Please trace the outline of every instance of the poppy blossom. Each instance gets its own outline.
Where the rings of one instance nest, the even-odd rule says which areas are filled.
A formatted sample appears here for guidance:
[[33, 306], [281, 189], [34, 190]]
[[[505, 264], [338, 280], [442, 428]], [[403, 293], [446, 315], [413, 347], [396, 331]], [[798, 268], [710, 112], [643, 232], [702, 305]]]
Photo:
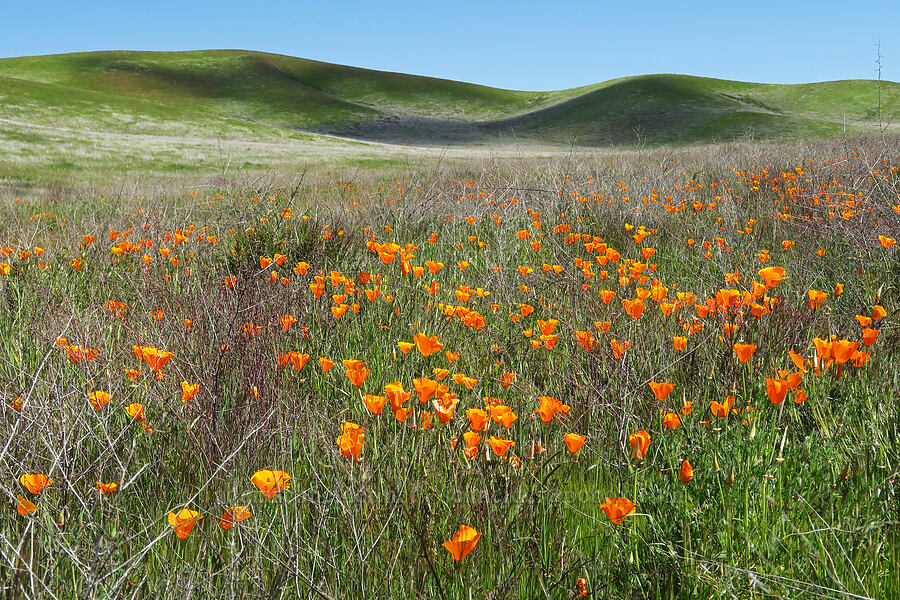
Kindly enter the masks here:
[[781, 404], [784, 400], [790, 388], [789, 383], [785, 380], [766, 378], [766, 388], [767, 394], [771, 402], [776, 405]]
[[759, 276], [764, 280], [767, 288], [773, 288], [781, 281], [785, 279], [785, 269], [781, 267], [767, 267], [758, 271]]
[[20, 494], [17, 497], [17, 511], [19, 515], [24, 516], [31, 513], [36, 511], [38, 508], [35, 504], [26, 499]]
[[346, 457], [351, 458], [355, 461], [359, 460], [360, 455], [365, 437], [364, 428], [357, 424], [352, 422], [345, 422], [342, 426], [342, 435], [337, 438], [336, 441], [342, 455]]
[[346, 375], [353, 385], [357, 387], [361, 387], [368, 376], [370, 372], [367, 368], [365, 363], [357, 359], [343, 360], [346, 371]]
[[169, 524], [175, 531], [178, 538], [183, 540], [187, 538], [197, 521], [203, 518], [198, 512], [183, 508], [177, 514], [172, 512], [168, 512], [168, 520]]
[[663, 424], [666, 428], [670, 430], [674, 430], [678, 428], [681, 424], [681, 420], [679, 416], [675, 413], [670, 412], [666, 412], [663, 416]]
[[757, 345], [749, 344], [737, 343], [733, 345], [733, 350], [735, 354], [738, 358], [741, 363], [746, 363], [750, 358], [757, 348]]
[[466, 525], [462, 525], [458, 530], [451, 540], [447, 541], [442, 544], [450, 553], [453, 557], [455, 561], [459, 562], [474, 549], [481, 537], [481, 533]]
[[418, 378], [413, 380], [414, 388], [418, 396], [419, 401], [423, 403], [428, 402], [438, 389], [439, 385], [439, 382], [428, 378]]
[[275, 497], [277, 493], [290, 487], [289, 481], [292, 477], [283, 471], [261, 470], [256, 472], [252, 475], [251, 480], [259, 489], [264, 496], [270, 499]]
[[232, 528], [236, 524], [252, 516], [250, 510], [244, 506], [234, 506], [227, 509], [219, 521], [219, 525], [221, 529], [226, 531]]
[[113, 482], [107, 483], [97, 481], [95, 487], [98, 490], [105, 496], [110, 496], [118, 490], [118, 483]]
[[632, 449], [632, 454], [633, 458], [639, 461], [643, 460], [646, 455], [651, 439], [650, 434], [644, 430], [641, 430], [629, 435], [629, 443]]
[[466, 415], [469, 420], [471, 429], [477, 431], [481, 431], [490, 420], [486, 411], [476, 408], [466, 409]]
[[565, 433], [563, 440], [565, 445], [570, 453], [577, 453], [583, 446], [586, 440], [586, 436], [581, 435], [574, 433]]
[[100, 411], [103, 407], [109, 403], [111, 396], [107, 392], [101, 391], [93, 391], [88, 397], [91, 404], [97, 411]]
[[150, 347], [135, 345], [132, 347], [135, 355], [138, 359], [145, 360], [153, 371], [158, 373], [170, 359], [174, 357], [174, 353]]
[[439, 340], [437, 335], [429, 337], [422, 333], [416, 333], [414, 337], [415, 346], [422, 355], [423, 357], [427, 357], [443, 349], [444, 345]]
[[36, 495], [41, 493], [45, 488], [53, 483], [52, 479], [43, 474], [24, 474], [20, 476], [20, 483], [32, 494]]
[[188, 402], [194, 398], [197, 393], [199, 389], [199, 384], [191, 384], [186, 381], [181, 382], [182, 396], [182, 400], [184, 403]]
[[654, 395], [659, 402], [664, 402], [675, 386], [675, 384], [662, 382], [656, 382], [652, 381], [648, 383]]
[[494, 453], [498, 456], [503, 456], [511, 447], [515, 445], [515, 441], [505, 439], [495, 436], [490, 436], [487, 441]]
[[694, 471], [691, 465], [687, 459], [685, 459], [679, 472], [679, 478], [682, 483], [687, 483], [692, 480], [694, 475]]
[[607, 497], [606, 500], [600, 507], [607, 515], [613, 524], [619, 524], [630, 514], [634, 512], [635, 506], [633, 502], [626, 498], [620, 497], [615, 499]]

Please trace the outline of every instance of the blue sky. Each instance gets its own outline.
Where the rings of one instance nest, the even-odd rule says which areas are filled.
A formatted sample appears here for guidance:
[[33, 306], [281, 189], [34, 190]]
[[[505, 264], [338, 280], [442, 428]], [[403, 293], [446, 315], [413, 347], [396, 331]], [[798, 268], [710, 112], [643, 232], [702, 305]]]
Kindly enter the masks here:
[[339, 0], [321, 2], [211, 1], [156, 1], [0, 0], [0, 57], [112, 49], [155, 50], [237, 48], [267, 51], [362, 67], [449, 78], [505, 88], [539, 90], [573, 87], [622, 76], [649, 73], [680, 73], [769, 83], [790, 83], [855, 78], [875, 78], [876, 44], [880, 38], [884, 79], [900, 81], [900, 4], [897, 0], [811, 1], [627, 1], [623, 2], [560, 0], [543, 2], [486, 0], [350, 2]]

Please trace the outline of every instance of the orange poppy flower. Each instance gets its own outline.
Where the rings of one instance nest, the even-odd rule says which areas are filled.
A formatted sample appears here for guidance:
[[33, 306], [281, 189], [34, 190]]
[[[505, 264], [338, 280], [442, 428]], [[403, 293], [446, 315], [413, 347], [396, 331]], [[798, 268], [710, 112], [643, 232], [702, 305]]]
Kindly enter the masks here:
[[450, 553], [453, 557], [455, 561], [459, 562], [474, 549], [481, 537], [481, 533], [466, 525], [462, 525], [452, 539], [442, 544]]
[[220, 519], [219, 524], [220, 528], [226, 531], [232, 528], [236, 524], [252, 516], [250, 510], [244, 506], [234, 506], [229, 508], [228, 508]]
[[642, 461], [646, 455], [651, 439], [650, 434], [644, 430], [641, 430], [629, 435], [629, 443], [632, 449], [632, 456], [635, 460]]
[[176, 514], [172, 512], [168, 512], [168, 521], [170, 525], [175, 531], [178, 538], [183, 540], [189, 535], [197, 521], [203, 518], [198, 512], [183, 508]]
[[577, 453], [583, 446], [586, 440], [586, 436], [581, 435], [574, 433], [565, 433], [563, 440], [565, 445], [570, 453]]
[[862, 330], [862, 334], [863, 344], [867, 347], [872, 346], [876, 341], [880, 331], [867, 327]]
[[423, 357], [427, 357], [443, 349], [444, 345], [439, 340], [437, 335], [429, 337], [422, 333], [416, 333], [414, 337], [414, 341], [417, 348]]
[[511, 447], [515, 445], [514, 441], [501, 438], [494, 436], [490, 436], [487, 441], [493, 451], [498, 457], [504, 455]]
[[785, 269], [781, 267], [767, 267], [758, 271], [759, 276], [764, 280], [767, 288], [773, 288], [781, 281], [785, 279]]
[[883, 306], [879, 305], [874, 305], [871, 317], [872, 321], [877, 321], [883, 318], [887, 315], [887, 311]]
[[386, 395], [390, 401], [392, 411], [395, 412], [403, 408], [403, 404], [411, 398], [412, 392], [406, 392], [400, 382], [392, 382], [385, 385], [384, 389]]
[[388, 400], [388, 397], [379, 395], [365, 394], [363, 400], [366, 407], [373, 415], [380, 415], [384, 407]]
[[281, 317], [279, 322], [281, 327], [283, 331], [288, 331], [295, 322], [296, 324], [296, 320], [291, 314], [286, 314]]
[[116, 492], [118, 488], [118, 483], [113, 482], [105, 483], [97, 481], [95, 487], [98, 490], [105, 496], [110, 496]]
[[784, 400], [790, 388], [789, 382], [785, 380], [778, 380], [770, 378], [766, 378], [766, 388], [767, 394], [771, 402], [776, 405], [781, 404]]
[[26, 499], [20, 494], [17, 497], [17, 511], [19, 515], [24, 516], [31, 513], [36, 511], [38, 508], [35, 504]]
[[686, 348], [687, 340], [687, 336], [673, 336], [673, 346], [676, 351], [684, 351]]
[[554, 417], [560, 410], [563, 404], [561, 401], [549, 396], [541, 396], [539, 400], [539, 407], [535, 411], [544, 423], [548, 423], [552, 421]]
[[471, 429], [477, 431], [481, 431], [490, 420], [486, 411], [476, 408], [466, 409], [466, 415], [469, 420]]
[[694, 471], [691, 465], [686, 458], [683, 462], [681, 469], [679, 473], [679, 478], [682, 483], [687, 483], [692, 480], [694, 475]]
[[626, 313], [634, 319], [638, 319], [643, 314], [645, 307], [644, 301], [639, 299], [626, 299], [621, 302]]
[[757, 345], [749, 344], [737, 343], [733, 345], [733, 350], [735, 354], [738, 358], [741, 363], [746, 363], [750, 358], [757, 348]]
[[439, 419], [442, 424], [448, 423], [452, 418], [459, 401], [455, 398], [440, 400], [436, 398], [432, 400], [432, 404]]
[[359, 387], [364, 383], [370, 372], [366, 367], [365, 363], [356, 359], [351, 359], [347, 360], [344, 360], [343, 363], [346, 369], [346, 375], [354, 386]]
[[109, 403], [111, 396], [107, 392], [101, 391], [93, 391], [88, 397], [91, 404], [97, 411], [100, 411], [105, 405]]
[[199, 384], [191, 384], [186, 381], [182, 381], [181, 385], [182, 393], [182, 400], [184, 403], [188, 402], [194, 398], [197, 393], [199, 389]]
[[134, 345], [133, 352], [138, 359], [145, 360], [153, 371], [158, 373], [170, 359], [174, 357], [174, 353], [150, 347]]
[[664, 402], [675, 386], [675, 384], [662, 382], [657, 382], [651, 381], [649, 383], [654, 395], [659, 402]]
[[464, 386], [468, 390], [472, 390], [479, 380], [476, 378], [469, 377], [463, 374], [457, 373], [452, 376], [453, 381], [458, 385]]
[[827, 292], [816, 290], [809, 290], [808, 294], [810, 309], [813, 310], [817, 309], [824, 301], [827, 298], [828, 294]]
[[675, 413], [665, 412], [663, 416], [663, 424], [666, 428], [670, 430], [674, 430], [678, 428], [681, 424], [681, 420], [679, 416]]
[[439, 382], [428, 378], [419, 378], [412, 380], [420, 402], [424, 403], [428, 402], [438, 389]]
[[634, 512], [635, 506], [633, 502], [626, 498], [622, 497], [614, 499], [607, 497], [606, 500], [600, 507], [607, 515], [613, 524], [619, 524], [630, 514]]
[[283, 471], [261, 470], [256, 472], [252, 475], [251, 480], [260, 490], [264, 497], [271, 499], [275, 497], [277, 493], [290, 487], [289, 481], [292, 477]]
[[611, 339], [610, 342], [613, 352], [613, 356], [615, 360], [621, 360], [624, 356], [625, 352], [632, 346], [632, 342], [620, 342], [616, 339]]
[[732, 395], [728, 395], [722, 404], [716, 401], [710, 401], [710, 410], [716, 418], [726, 418], [730, 412], [736, 398]]
[[351, 458], [355, 461], [359, 460], [360, 455], [365, 437], [364, 428], [353, 422], [346, 422], [342, 424], [342, 434], [335, 440], [338, 446], [342, 455], [346, 457]]
[[328, 373], [329, 370], [334, 366], [334, 362], [330, 359], [326, 357], [319, 357], [319, 363], [323, 373]]
[[32, 494], [36, 495], [41, 493], [45, 488], [53, 483], [53, 480], [45, 475], [35, 473], [37, 474], [24, 474], [20, 476], [20, 483]]

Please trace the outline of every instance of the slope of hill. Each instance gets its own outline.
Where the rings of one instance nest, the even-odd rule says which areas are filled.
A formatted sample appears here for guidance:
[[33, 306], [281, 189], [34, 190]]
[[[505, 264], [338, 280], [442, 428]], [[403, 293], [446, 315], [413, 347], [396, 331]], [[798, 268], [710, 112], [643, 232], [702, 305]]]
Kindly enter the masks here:
[[[791, 139], [878, 131], [878, 83], [860, 80], [796, 85], [766, 85], [678, 75], [649, 75], [628, 77], [574, 89], [544, 92], [512, 91], [441, 79], [370, 70], [250, 51], [219, 50], [182, 52], [98, 52], [0, 59], [0, 161], [15, 163], [32, 161], [88, 169], [120, 154], [134, 168], [158, 163], [166, 168], [194, 168], [210, 145], [233, 146], [240, 155], [254, 143], [253, 155], [265, 164], [272, 149], [301, 144], [326, 145], [380, 142], [416, 146], [499, 147], [509, 142], [533, 148], [598, 147], [711, 142], [745, 137]], [[900, 122], [900, 83], [881, 82], [881, 121], [894, 131]]]

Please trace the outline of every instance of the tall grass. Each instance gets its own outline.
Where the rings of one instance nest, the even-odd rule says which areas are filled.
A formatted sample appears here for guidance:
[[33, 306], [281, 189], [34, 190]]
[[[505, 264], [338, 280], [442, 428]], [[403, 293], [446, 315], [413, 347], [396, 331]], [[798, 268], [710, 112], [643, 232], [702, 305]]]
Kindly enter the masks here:
[[[900, 254], [877, 237], [899, 238], [898, 147], [863, 141], [859, 147], [738, 145], [547, 160], [463, 162], [384, 173], [312, 173], [300, 185], [142, 190], [133, 194], [27, 194], [2, 198], [0, 236], [11, 272], [0, 278], [0, 491], [0, 589], [6, 598], [574, 597], [578, 577], [586, 580], [588, 597], [714, 597], [891, 598], [900, 594], [897, 477], [900, 466], [898, 327]], [[626, 315], [620, 302], [657, 278], [675, 294], [690, 291], [702, 303], [723, 288], [748, 289], [763, 266], [783, 266], [789, 277], [767, 293], [778, 300], [769, 315], [745, 317], [730, 339], [716, 313], [701, 320], [691, 305], [666, 316], [651, 299], [639, 320]], [[804, 374], [805, 402], [770, 403], [765, 380], [793, 366], [789, 349], [814, 362], [813, 337], [861, 339], [856, 315], [868, 316], [876, 303], [888, 309], [867, 364]], [[368, 413], [361, 398], [399, 380], [407, 390], [438, 367], [480, 379], [473, 391], [443, 380], [461, 399], [453, 420], [422, 430], [415, 392], [409, 403], [417, 412], [405, 422]], [[484, 396], [501, 398], [520, 417], [508, 431], [493, 423], [487, 433], [516, 441], [503, 459], [483, 443], [472, 460], [462, 453], [467, 408], [484, 407]], [[335, 319], [331, 271], [356, 281], [361, 272], [380, 279], [381, 297], [370, 303], [360, 282], [344, 302], [360, 306]], [[366, 245], [374, 241], [416, 245], [411, 264], [445, 263], [436, 274], [400, 275], [400, 257], [387, 265]], [[574, 265], [595, 235], [620, 252], [624, 260], [593, 268], [593, 278]], [[140, 367], [133, 344], [174, 352], [159, 381], [145, 365], [134, 382], [122, 370]], [[290, 488], [267, 501], [249, 480], [258, 469], [280, 469], [292, 475]], [[345, 420], [362, 424], [366, 434], [360, 462], [341, 456], [335, 441]], [[483, 533], [477, 547], [459, 563], [441, 546], [464, 523]], [[619, 263], [641, 260], [641, 247], [655, 248], [647, 283], [619, 285]], [[437, 336], [458, 359], [397, 349], [418, 331]], [[205, 516], [184, 541], [176, 537], [165, 516], [186, 506]], [[633, 499], [636, 512], [614, 526], [600, 507], [607, 496]], [[534, 412], [544, 394], [573, 407], [566, 417], [544, 424]], [[96, 360], [74, 364], [57, 345], [57, 337], [100, 351]], [[360, 389], [344, 377], [342, 359], [363, 359], [372, 373]], [[533, 348], [538, 319], [558, 319], [556, 346]], [[225, 508], [247, 505], [254, 515], [226, 532], [216, 525]], [[38, 496], [28, 494], [17, 481], [23, 473], [45, 473], [55, 481]], [[447, 314], [445, 306], [465, 305], [486, 318], [480, 331]], [[633, 461], [627, 436], [643, 428], [653, 437], [645, 459]], [[294, 350], [312, 355], [303, 369], [279, 368], [275, 356]], [[679, 413], [685, 400], [694, 403], [676, 431], [663, 427], [662, 409]], [[730, 346], [738, 340], [759, 346], [748, 364], [739, 364]], [[141, 248], [121, 255], [111, 254], [113, 229]], [[561, 441], [566, 431], [587, 435], [585, 447], [572, 456]], [[735, 395], [734, 413], [716, 420], [708, 405]], [[677, 385], [663, 404], [654, 399], [649, 380]], [[86, 399], [91, 390], [107, 390], [113, 400], [99, 412]], [[144, 404], [150, 434], [124, 411], [135, 402]], [[575, 330], [593, 331], [599, 345], [588, 353], [575, 340]], [[672, 344], [691, 323], [702, 323], [681, 353]], [[453, 293], [463, 285], [491, 292], [463, 303]], [[684, 485], [677, 475], [685, 458], [695, 467], [695, 479]], [[195, 399], [182, 403], [181, 381], [201, 384]], [[30, 515], [16, 514], [19, 493], [40, 507]], [[612, 356], [611, 338], [634, 344], [620, 360]], [[811, 311], [807, 291], [827, 290], [825, 304]], [[326, 292], [317, 300], [308, 286], [321, 270]], [[260, 268], [259, 257], [288, 256], [284, 265]], [[120, 484], [109, 498], [94, 489], [97, 481]], [[128, 305], [123, 317], [103, 308], [110, 299]], [[615, 290], [617, 299], [603, 305], [599, 289]], [[278, 324], [286, 313], [298, 321], [286, 332]], [[301, 260], [312, 266], [304, 276], [290, 270]], [[508, 389], [499, 384], [504, 372], [518, 374]], [[635, 244], [640, 225], [654, 232]], [[323, 374], [318, 357], [337, 363]], [[535, 313], [513, 319], [527, 303]], [[606, 334], [593, 322], [611, 321]], [[563, 266], [558, 275], [541, 264]]]

